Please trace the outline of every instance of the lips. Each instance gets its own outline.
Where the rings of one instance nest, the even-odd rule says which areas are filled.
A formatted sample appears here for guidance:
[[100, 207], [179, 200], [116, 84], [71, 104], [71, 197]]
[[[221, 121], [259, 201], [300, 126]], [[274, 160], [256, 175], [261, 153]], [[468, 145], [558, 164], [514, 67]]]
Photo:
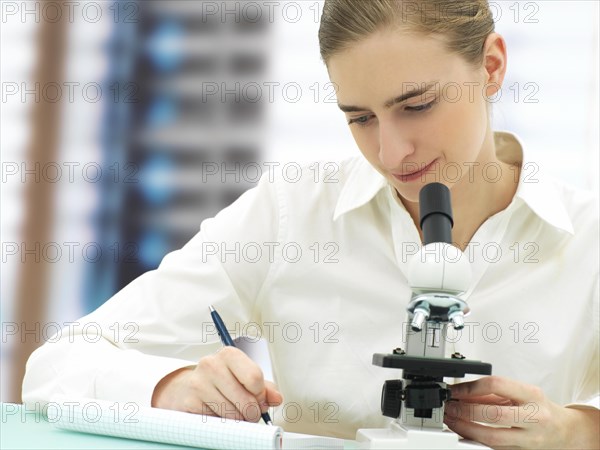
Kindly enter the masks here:
[[412, 181], [418, 179], [423, 175], [431, 168], [432, 168], [434, 164], [438, 160], [436, 159], [421, 169], [417, 171], [405, 174], [392, 174], [395, 178], [402, 182], [407, 182]]

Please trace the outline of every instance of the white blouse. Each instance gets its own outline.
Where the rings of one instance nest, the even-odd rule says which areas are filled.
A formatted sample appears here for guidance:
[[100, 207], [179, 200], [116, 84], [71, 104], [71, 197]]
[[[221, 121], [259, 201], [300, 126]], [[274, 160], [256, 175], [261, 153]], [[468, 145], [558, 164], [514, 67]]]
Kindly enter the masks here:
[[[402, 345], [406, 324], [406, 306], [412, 295], [406, 280], [407, 263], [421, 244], [416, 226], [383, 177], [360, 156], [339, 163], [303, 166], [300, 173], [266, 174], [257, 185], [213, 218], [204, 221], [198, 234], [179, 250], [166, 256], [158, 269], [141, 276], [92, 313], [66, 328], [31, 355], [22, 387], [24, 402], [47, 402], [56, 393], [150, 405], [154, 387], [163, 376], [222, 348], [207, 308], [211, 304], [219, 311], [234, 338], [241, 335], [267, 340], [275, 379], [285, 403], [272, 413], [275, 422], [288, 431], [330, 435], [353, 439], [357, 428], [384, 427], [388, 420], [380, 413], [380, 395], [383, 381], [401, 377], [401, 371], [371, 365], [372, 353], [387, 353]], [[508, 207], [482, 223], [465, 251], [473, 268], [473, 284], [464, 297], [472, 309], [463, 331], [448, 334], [447, 353], [458, 351], [470, 359], [491, 363], [493, 373], [539, 386], [558, 404], [587, 403], [598, 407], [599, 367], [599, 219], [597, 198], [545, 177], [535, 164], [523, 160], [522, 143], [511, 133], [495, 132], [498, 156], [502, 161], [522, 164], [518, 191]]]

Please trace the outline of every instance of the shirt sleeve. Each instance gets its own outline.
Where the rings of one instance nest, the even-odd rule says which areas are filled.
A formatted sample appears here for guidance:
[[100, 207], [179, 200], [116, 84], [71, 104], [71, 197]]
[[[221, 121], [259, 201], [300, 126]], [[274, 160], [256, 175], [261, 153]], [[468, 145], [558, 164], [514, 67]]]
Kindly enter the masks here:
[[595, 286], [593, 290], [592, 304], [591, 308], [594, 334], [594, 347], [592, 351], [592, 357], [585, 376], [579, 397], [576, 402], [565, 405], [566, 407], [589, 408], [600, 409], [600, 316], [600, 276], [595, 279]]
[[166, 375], [177, 369], [195, 364], [201, 357], [217, 351], [221, 345], [207, 307], [212, 304], [219, 312], [234, 338], [243, 334], [246, 324], [256, 318], [256, 302], [272, 267], [269, 249], [279, 236], [280, 210], [276, 185], [264, 175], [255, 188], [246, 192], [235, 202], [214, 217], [203, 222], [199, 232], [181, 249], [167, 255], [156, 270], [148, 272], [132, 282], [92, 313], [69, 324], [35, 351], [28, 360], [22, 388], [22, 398], [25, 403], [39, 402], [45, 404], [56, 394], [107, 400], [136, 402], [141, 406], [150, 406], [155, 385]]

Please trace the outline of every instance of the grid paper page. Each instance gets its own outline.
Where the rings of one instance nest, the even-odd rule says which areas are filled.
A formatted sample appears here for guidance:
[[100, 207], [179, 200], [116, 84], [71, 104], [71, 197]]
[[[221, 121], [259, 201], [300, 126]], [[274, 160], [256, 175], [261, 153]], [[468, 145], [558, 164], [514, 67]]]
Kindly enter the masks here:
[[308, 435], [304, 434], [285, 432], [283, 437], [282, 448], [284, 450], [344, 450], [345, 447], [343, 439], [333, 438], [321, 436]]
[[75, 431], [134, 439], [210, 449], [253, 450], [280, 449], [282, 431], [280, 427], [270, 426], [168, 410], [146, 407], [138, 407], [136, 403], [114, 402], [91, 399], [69, 399], [62, 397], [54, 399], [47, 406], [48, 421], [60, 428]]

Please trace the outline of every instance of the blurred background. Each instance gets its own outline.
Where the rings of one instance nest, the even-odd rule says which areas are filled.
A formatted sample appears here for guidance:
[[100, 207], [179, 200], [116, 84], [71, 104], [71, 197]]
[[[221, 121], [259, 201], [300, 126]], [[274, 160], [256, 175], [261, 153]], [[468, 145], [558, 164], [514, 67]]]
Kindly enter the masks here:
[[[201, 222], [232, 202], [274, 164], [302, 163], [314, 160], [333, 161], [359, 154], [333, 96], [333, 90], [320, 59], [317, 36], [322, 1], [159, 1], [1, 2], [0, 69], [2, 93], [0, 135], [2, 173], [1, 192], [1, 308], [0, 401], [19, 402], [24, 363], [31, 352], [61, 327], [91, 311], [141, 273], [156, 268], [165, 254], [185, 244], [198, 230]], [[599, 144], [598, 1], [490, 1], [498, 30], [506, 38], [509, 52], [508, 75], [501, 95], [494, 107], [494, 128], [515, 131], [528, 145], [529, 155], [543, 171], [581, 188], [598, 191]]]

